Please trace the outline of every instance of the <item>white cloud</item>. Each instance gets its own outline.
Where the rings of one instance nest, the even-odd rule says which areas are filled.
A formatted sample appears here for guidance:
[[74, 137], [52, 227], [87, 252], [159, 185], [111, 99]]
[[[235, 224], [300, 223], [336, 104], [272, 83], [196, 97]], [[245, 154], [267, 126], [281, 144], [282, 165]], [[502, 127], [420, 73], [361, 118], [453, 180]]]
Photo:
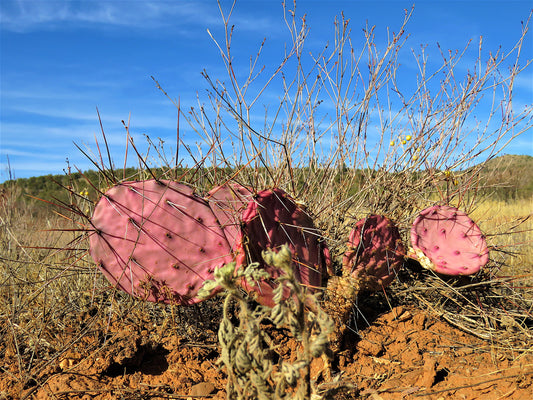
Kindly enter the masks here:
[[[47, 158], [46, 160], [42, 160], [36, 161], [26, 160], [23, 162], [16, 162], [10, 161], [10, 166], [16, 177], [23, 177], [27, 174], [22, 174], [23, 176], [21, 176], [20, 172], [35, 171], [47, 171], [43, 174], [53, 173], [51, 174], [60, 174], [64, 168], [66, 168], [67, 164], [65, 158], [61, 161], [53, 161]], [[56, 171], [54, 172], [48, 172], [50, 171]]]
[[69, 139], [73, 140], [77, 137], [91, 137], [98, 125], [94, 124], [66, 124], [62, 126], [52, 125], [41, 123], [9, 122], [2, 121], [0, 126], [2, 131], [2, 143], [3, 145], [33, 146], [41, 146], [46, 147], [51, 145], [58, 140], [65, 140]]
[[[2, 21], [2, 29], [15, 32], [25, 32], [43, 29], [56, 29], [74, 25], [78, 26], [83, 25], [105, 27], [123, 27], [127, 26], [150, 30], [172, 29], [184, 34], [190, 33], [190, 29], [182, 29], [186, 26], [221, 26], [222, 21], [218, 7], [214, 1], [144, 1], [138, 0], [118, 1], [88, 0], [41, 1], [33, 0], [2, 0], [0, 11], [0, 17]], [[272, 29], [271, 21], [266, 17], [253, 17], [234, 13], [231, 22], [237, 24], [240, 30], [267, 32]]]
[[34, 1], [22, 0], [8, 1], [2, 3], [1, 15], [3, 23], [3, 29], [22, 32], [38, 29], [56, 27], [60, 24], [78, 24], [83, 23], [103, 26], [108, 25], [121, 26], [134, 25], [146, 27], [157, 22], [172, 14], [179, 17], [180, 7], [169, 7], [164, 15], [162, 7], [153, 2], [129, 1], [106, 2], [102, 1]]
[[6, 155], [10, 157], [16, 156], [17, 157], [33, 157], [37, 154], [35, 152], [27, 151], [22, 151], [16, 148], [10, 147], [7, 148], [3, 147], [2, 148], [1, 152], [2, 156], [6, 156]]
[[93, 121], [97, 119], [96, 111], [91, 112], [80, 110], [67, 109], [48, 106], [43, 104], [33, 107], [29, 105], [19, 105], [12, 105], [3, 109], [12, 112], [16, 112], [49, 117], [67, 119], [81, 121]]

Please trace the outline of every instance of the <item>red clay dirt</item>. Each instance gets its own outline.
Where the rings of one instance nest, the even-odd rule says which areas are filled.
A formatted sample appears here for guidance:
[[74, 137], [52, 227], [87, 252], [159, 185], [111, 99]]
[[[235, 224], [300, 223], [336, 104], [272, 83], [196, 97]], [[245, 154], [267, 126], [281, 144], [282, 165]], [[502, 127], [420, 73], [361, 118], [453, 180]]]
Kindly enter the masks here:
[[[190, 398], [225, 399], [226, 376], [223, 368], [217, 365], [219, 351], [215, 331], [203, 328], [191, 335], [179, 335], [170, 327], [154, 326], [153, 322], [135, 323], [122, 320], [109, 322], [100, 319], [85, 329], [83, 336], [70, 335], [68, 328], [49, 341], [50, 355], [42, 354], [42, 361], [35, 359], [34, 373], [24, 381], [20, 379], [19, 356], [25, 351], [9, 340], [0, 342], [1, 367], [5, 372], [0, 375], [0, 399], [185, 399]], [[350, 389], [339, 390], [334, 399], [394, 399], [529, 399], [533, 391], [533, 354], [518, 354], [472, 336], [417, 308], [399, 306], [374, 317], [366, 326], [359, 328], [359, 336], [352, 334], [345, 338], [344, 347], [333, 363], [333, 374], [339, 377], [334, 383], [326, 381], [322, 359], [315, 360], [312, 367], [312, 376], [323, 389], [351, 385]], [[300, 346], [283, 331], [264, 326], [279, 345], [279, 355], [287, 359], [294, 358]], [[53, 353], [53, 347], [72, 341], [67, 351]], [[82, 325], [91, 318], [85, 314], [77, 319]]]

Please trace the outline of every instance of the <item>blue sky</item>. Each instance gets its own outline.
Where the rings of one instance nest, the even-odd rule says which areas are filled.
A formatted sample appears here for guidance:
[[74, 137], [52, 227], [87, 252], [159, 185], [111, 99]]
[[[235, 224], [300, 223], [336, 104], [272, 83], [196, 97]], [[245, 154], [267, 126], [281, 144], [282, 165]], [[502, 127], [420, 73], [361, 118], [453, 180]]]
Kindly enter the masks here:
[[[179, 98], [183, 109], [197, 105], [197, 96], [206, 101], [205, 92], [208, 87], [200, 72], [205, 69], [212, 77], [224, 79], [224, 67], [218, 51], [206, 29], [218, 40], [223, 41], [223, 24], [215, 1], [79, 0], [0, 1], [1, 25], [0, 182], [10, 178], [63, 173], [68, 162], [84, 171], [92, 166], [73, 143], [94, 149], [95, 136], [100, 136], [97, 106], [116, 164], [121, 166], [125, 145], [125, 130], [121, 121], [130, 119], [130, 129], [137, 143], [144, 143], [144, 133], [154, 140], [162, 138], [169, 149], [175, 148], [177, 110], [157, 88], [151, 76], [155, 77], [172, 98]], [[520, 37], [521, 21], [526, 20], [532, 7], [530, 1], [442, 1], [417, 1], [407, 31], [410, 35], [403, 49], [405, 62], [409, 62], [410, 50], [427, 44], [429, 57], [438, 58], [437, 41], [443, 49], [462, 49], [471, 38], [476, 42], [482, 35], [484, 51], [510, 50]], [[297, 3], [296, 15], [306, 14], [310, 33], [307, 42], [308, 50], [315, 53], [329, 41], [333, 41], [333, 20], [343, 10], [356, 39], [362, 39], [361, 31], [366, 22], [376, 26], [378, 44], [383, 42], [389, 26], [393, 31], [402, 24], [405, 8], [410, 9], [414, 1], [318, 1], [302, 0]], [[262, 40], [266, 37], [261, 63], [272, 70], [282, 60], [285, 45], [290, 39], [284, 22], [281, 1], [238, 0], [230, 22], [235, 25], [233, 44], [236, 71], [244, 73], [249, 65], [249, 57], [255, 54]], [[516, 84], [515, 103], [533, 105], [533, 65], [523, 72]], [[508, 146], [506, 153], [533, 155], [533, 134], [527, 131]], [[530, 32], [522, 49], [522, 63], [533, 58], [533, 40]], [[182, 125], [182, 136], [191, 145], [200, 138]], [[266, 93], [261, 107], [269, 105], [273, 93]], [[223, 1], [223, 7], [226, 11], [231, 3]]]

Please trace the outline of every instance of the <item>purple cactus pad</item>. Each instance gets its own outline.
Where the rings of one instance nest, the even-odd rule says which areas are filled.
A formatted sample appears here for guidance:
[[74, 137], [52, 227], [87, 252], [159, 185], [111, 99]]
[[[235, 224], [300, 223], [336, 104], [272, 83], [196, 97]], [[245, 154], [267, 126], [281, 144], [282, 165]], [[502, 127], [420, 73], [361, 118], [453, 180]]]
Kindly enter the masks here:
[[[296, 278], [303, 284], [312, 288], [321, 287], [323, 271], [329, 262], [329, 254], [325, 245], [322, 241], [320, 231], [316, 228], [312, 219], [290, 196], [281, 189], [276, 188], [269, 190], [264, 190], [256, 194], [242, 215], [243, 233], [242, 254], [243, 262], [258, 262], [275, 278], [280, 275], [280, 271], [264, 264], [261, 253], [268, 248], [276, 251], [284, 244], [288, 245], [293, 257], [292, 262]], [[259, 282], [251, 288], [243, 281], [243, 286], [246, 290], [255, 292], [260, 303], [273, 306], [272, 291], [275, 286], [271, 280]]]
[[395, 279], [397, 272], [404, 262], [405, 250], [398, 228], [389, 218], [381, 215], [371, 215], [358, 221], [349, 236], [348, 249], [343, 258], [343, 267], [345, 272], [355, 279], [361, 290], [377, 291], [389, 285]]

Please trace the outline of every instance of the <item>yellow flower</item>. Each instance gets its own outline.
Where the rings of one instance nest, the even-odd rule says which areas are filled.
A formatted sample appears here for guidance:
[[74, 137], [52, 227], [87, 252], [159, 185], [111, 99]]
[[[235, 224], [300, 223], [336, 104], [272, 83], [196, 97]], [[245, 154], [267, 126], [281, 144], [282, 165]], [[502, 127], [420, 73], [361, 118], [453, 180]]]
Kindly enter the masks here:
[[407, 135], [405, 139], [405, 140], [410, 141], [412, 139], [411, 135]]
[[405, 145], [407, 143], [406, 140], [402, 140], [401, 143], [403, 145]]
[[393, 139], [390, 143], [390, 146], [394, 146], [395, 144], [394, 140]]
[[419, 157], [416, 155], [415, 155], [412, 157], [413, 161], [417, 161]]

